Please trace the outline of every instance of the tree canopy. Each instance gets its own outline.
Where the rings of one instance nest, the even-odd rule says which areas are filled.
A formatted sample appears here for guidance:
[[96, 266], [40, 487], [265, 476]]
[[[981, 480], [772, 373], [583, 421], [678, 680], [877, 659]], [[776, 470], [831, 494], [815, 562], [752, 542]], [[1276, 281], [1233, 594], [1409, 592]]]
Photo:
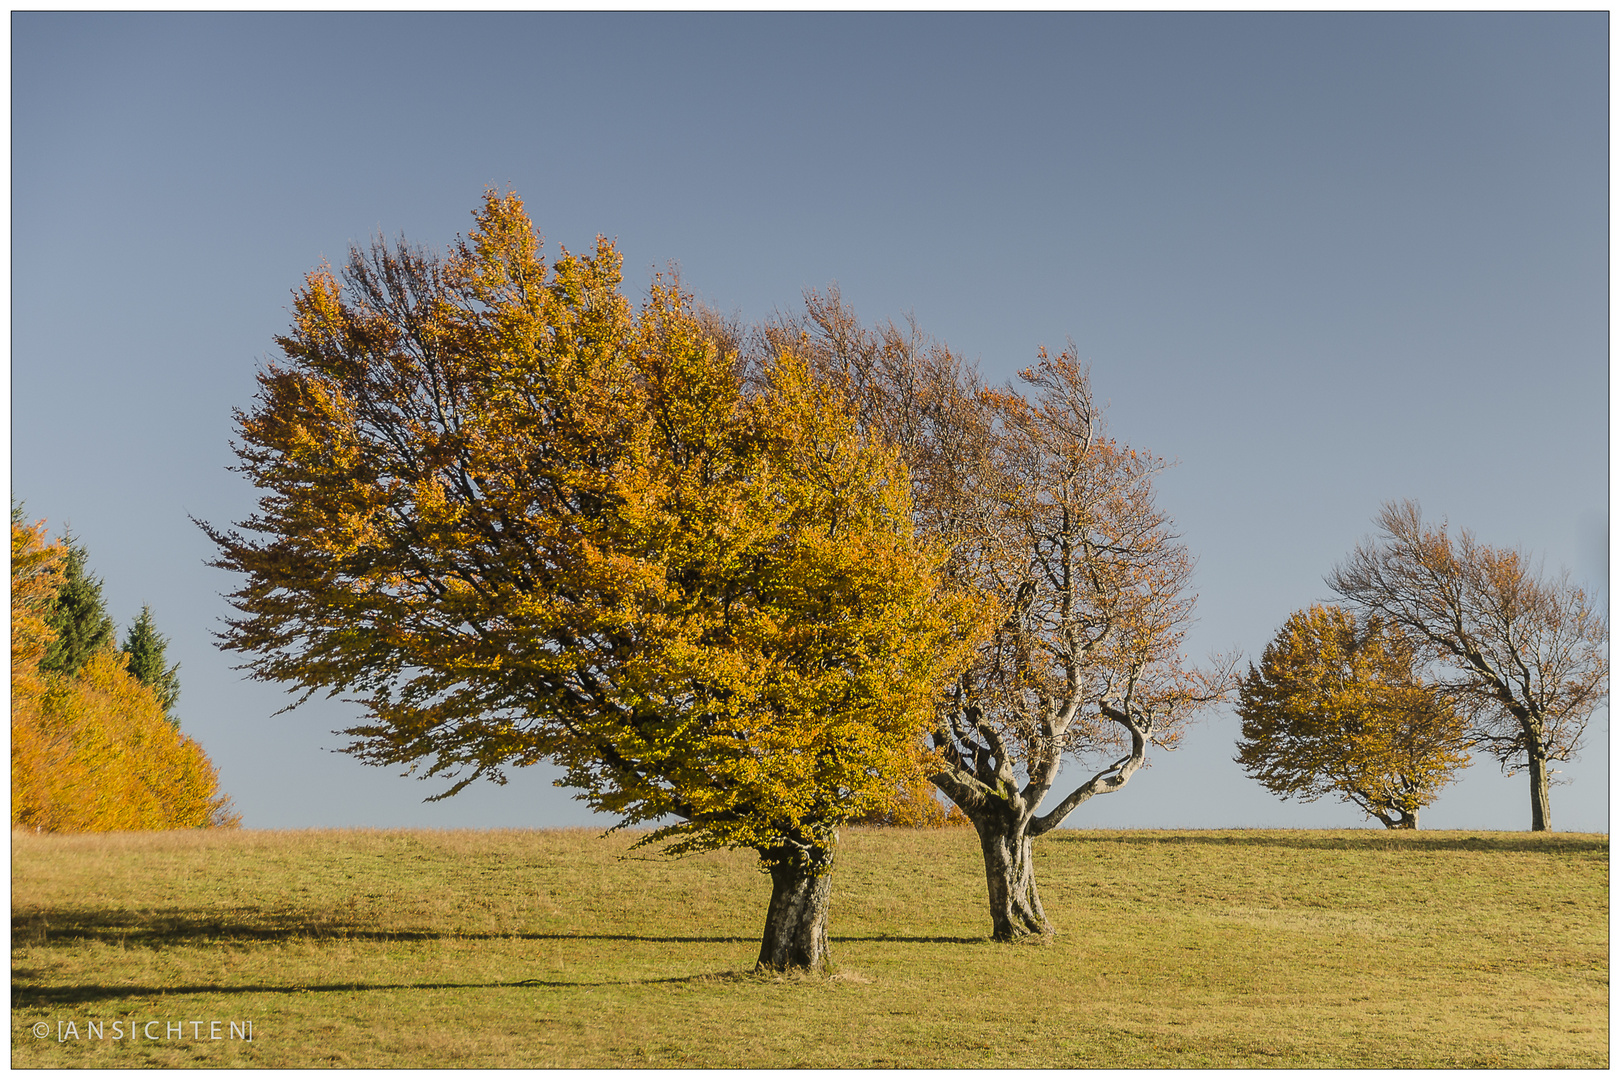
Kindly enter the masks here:
[[1247, 773], [1277, 795], [1310, 801], [1327, 794], [1335, 794], [1391, 828], [1416, 828], [1420, 809], [1431, 803], [1467, 761], [1468, 729], [1452, 695], [1420, 678], [1418, 654], [1404, 634], [1375, 615], [1358, 622], [1354, 613], [1337, 607], [1317, 605], [1292, 614], [1239, 685], [1238, 714], [1244, 723], [1237, 759]]
[[51, 615], [61, 583], [62, 566], [66, 558], [65, 544], [46, 542], [44, 521], [29, 524], [25, 521], [21, 504], [13, 502], [11, 522], [11, 682], [13, 715], [22, 707], [31, 706], [44, 691], [42, 663], [57, 636], [51, 624]]
[[722, 846], [755, 848], [774, 881], [761, 964], [818, 966], [825, 957], [826, 882], [838, 826], [894, 799], [897, 779], [916, 772], [914, 747], [939, 687], [954, 676], [975, 640], [979, 606], [942, 579], [943, 550], [913, 536], [907, 474], [892, 449], [866, 436], [799, 358], [784, 354], [747, 384], [738, 358], [671, 280], [656, 279], [639, 310], [622, 297], [619, 253], [603, 239], [585, 256], [562, 251], [549, 267], [520, 199], [490, 191], [469, 234], [442, 260], [400, 244], [353, 251], [342, 276], [317, 270], [295, 297], [295, 326], [278, 341], [286, 360], [262, 371], [257, 406], [238, 415], [240, 468], [263, 492], [258, 512], [232, 532], [204, 526], [221, 550], [216, 564], [243, 576], [222, 644], [246, 654], [254, 677], [350, 697], [367, 711], [347, 749], [362, 759], [446, 777], [449, 795], [481, 776], [504, 783], [506, 769], [552, 759], [591, 807], [618, 814], [621, 824], [660, 823], [649, 836], [673, 853]]

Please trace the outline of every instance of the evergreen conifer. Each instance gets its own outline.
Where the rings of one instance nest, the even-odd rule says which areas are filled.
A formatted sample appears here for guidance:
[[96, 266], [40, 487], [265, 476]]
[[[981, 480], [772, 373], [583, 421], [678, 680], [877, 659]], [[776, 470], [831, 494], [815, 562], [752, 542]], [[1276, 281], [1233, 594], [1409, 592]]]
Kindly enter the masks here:
[[120, 648], [128, 655], [127, 669], [131, 675], [150, 688], [163, 708], [165, 717], [178, 728], [178, 719], [174, 713], [174, 707], [179, 695], [178, 664], [165, 668], [165, 653], [169, 640], [155, 630], [149, 606], [143, 605], [140, 615], [130, 627]]
[[63, 563], [62, 580], [48, 621], [56, 636], [40, 665], [42, 671], [53, 671], [72, 676], [77, 673], [91, 654], [100, 649], [113, 647], [115, 640], [115, 625], [106, 610], [102, 594], [102, 581], [88, 574], [86, 549], [66, 535], [67, 555]]

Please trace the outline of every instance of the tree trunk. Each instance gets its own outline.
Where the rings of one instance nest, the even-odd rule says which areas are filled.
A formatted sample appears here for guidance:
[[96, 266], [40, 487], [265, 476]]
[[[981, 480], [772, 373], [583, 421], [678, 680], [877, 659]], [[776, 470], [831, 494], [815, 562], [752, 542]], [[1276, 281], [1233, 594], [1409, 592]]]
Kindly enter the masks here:
[[993, 820], [979, 821], [973, 822], [979, 834], [985, 865], [994, 940], [1009, 941], [1030, 935], [1047, 935], [1053, 931], [1040, 902], [1033, 870], [1031, 839], [1024, 830]]
[[1369, 811], [1371, 816], [1375, 817], [1388, 829], [1395, 830], [1408, 829], [1415, 830], [1418, 826], [1418, 811], [1390, 805], [1383, 810], [1375, 806], [1369, 808], [1363, 803], [1356, 803]]
[[1528, 756], [1528, 769], [1530, 780], [1531, 810], [1531, 831], [1546, 831], [1550, 829], [1550, 811], [1548, 761], [1542, 748], [1538, 743], [1532, 742]]
[[778, 848], [760, 852], [768, 863], [773, 887], [762, 944], [755, 970], [783, 971], [800, 969], [818, 973], [826, 968], [829, 957], [827, 929], [831, 891], [830, 861], [812, 863], [802, 858], [787, 856]]

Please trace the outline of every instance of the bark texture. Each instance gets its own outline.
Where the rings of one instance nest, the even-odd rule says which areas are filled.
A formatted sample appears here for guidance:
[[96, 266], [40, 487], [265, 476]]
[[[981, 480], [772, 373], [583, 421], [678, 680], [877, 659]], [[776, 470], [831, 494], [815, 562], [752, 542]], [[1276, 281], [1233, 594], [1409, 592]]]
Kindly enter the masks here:
[[1057, 779], [1060, 757], [1054, 723], [1030, 755], [1029, 780], [1020, 786], [1003, 735], [973, 707], [948, 715], [933, 739], [948, 768], [931, 776], [931, 781], [967, 815], [979, 835], [984, 860], [993, 939], [1007, 941], [1054, 932], [1040, 901], [1032, 859], [1032, 840], [1059, 826], [1075, 808], [1095, 795], [1119, 791], [1145, 762], [1146, 750], [1154, 730], [1152, 720], [1105, 702], [1100, 707], [1104, 716], [1121, 726], [1131, 739], [1129, 752], [1082, 783], [1045, 814], [1036, 813]]
[[1394, 810], [1387, 814], [1379, 812], [1375, 812], [1374, 816], [1384, 824], [1387, 829], [1398, 830], [1406, 829], [1413, 830], [1418, 829], [1418, 813], [1414, 811], [1401, 809]]
[[825, 970], [829, 961], [827, 929], [831, 894], [831, 850], [818, 846], [764, 849], [760, 853], [768, 867], [772, 882], [772, 894], [756, 970], [781, 971], [796, 969], [817, 972]]
[[1032, 838], [1023, 830], [1005, 827], [1012, 823], [983, 819], [973, 822], [979, 834], [986, 873], [994, 940], [1009, 941], [1031, 935], [1047, 935], [1053, 931], [1041, 905], [1032, 862]]

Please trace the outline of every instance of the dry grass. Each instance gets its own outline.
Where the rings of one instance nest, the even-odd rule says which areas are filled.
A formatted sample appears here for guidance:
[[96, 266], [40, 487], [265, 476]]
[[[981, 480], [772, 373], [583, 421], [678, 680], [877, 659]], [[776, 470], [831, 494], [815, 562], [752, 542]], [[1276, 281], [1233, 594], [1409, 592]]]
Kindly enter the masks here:
[[[591, 831], [202, 833], [13, 836], [13, 1065], [371, 1067], [437, 1066], [1202, 1067], [1606, 1066], [1608, 1062], [1607, 837], [1602, 835], [1339, 832], [1059, 832], [1036, 845], [1043, 896], [1060, 933], [1051, 943], [989, 943], [979, 856], [972, 831], [863, 830], [847, 834], [835, 879], [832, 978], [771, 978], [750, 973], [769, 885], [744, 852], [670, 861]], [[254, 1022], [252, 1041], [207, 1038], [210, 1020]], [[156, 1041], [111, 1039], [112, 1023], [158, 1021]], [[85, 1038], [85, 1021], [99, 1021], [106, 1038]], [[173, 1022], [187, 1022], [184, 1038], [161, 1037]], [[70, 1022], [81, 1037], [57, 1040]]]

